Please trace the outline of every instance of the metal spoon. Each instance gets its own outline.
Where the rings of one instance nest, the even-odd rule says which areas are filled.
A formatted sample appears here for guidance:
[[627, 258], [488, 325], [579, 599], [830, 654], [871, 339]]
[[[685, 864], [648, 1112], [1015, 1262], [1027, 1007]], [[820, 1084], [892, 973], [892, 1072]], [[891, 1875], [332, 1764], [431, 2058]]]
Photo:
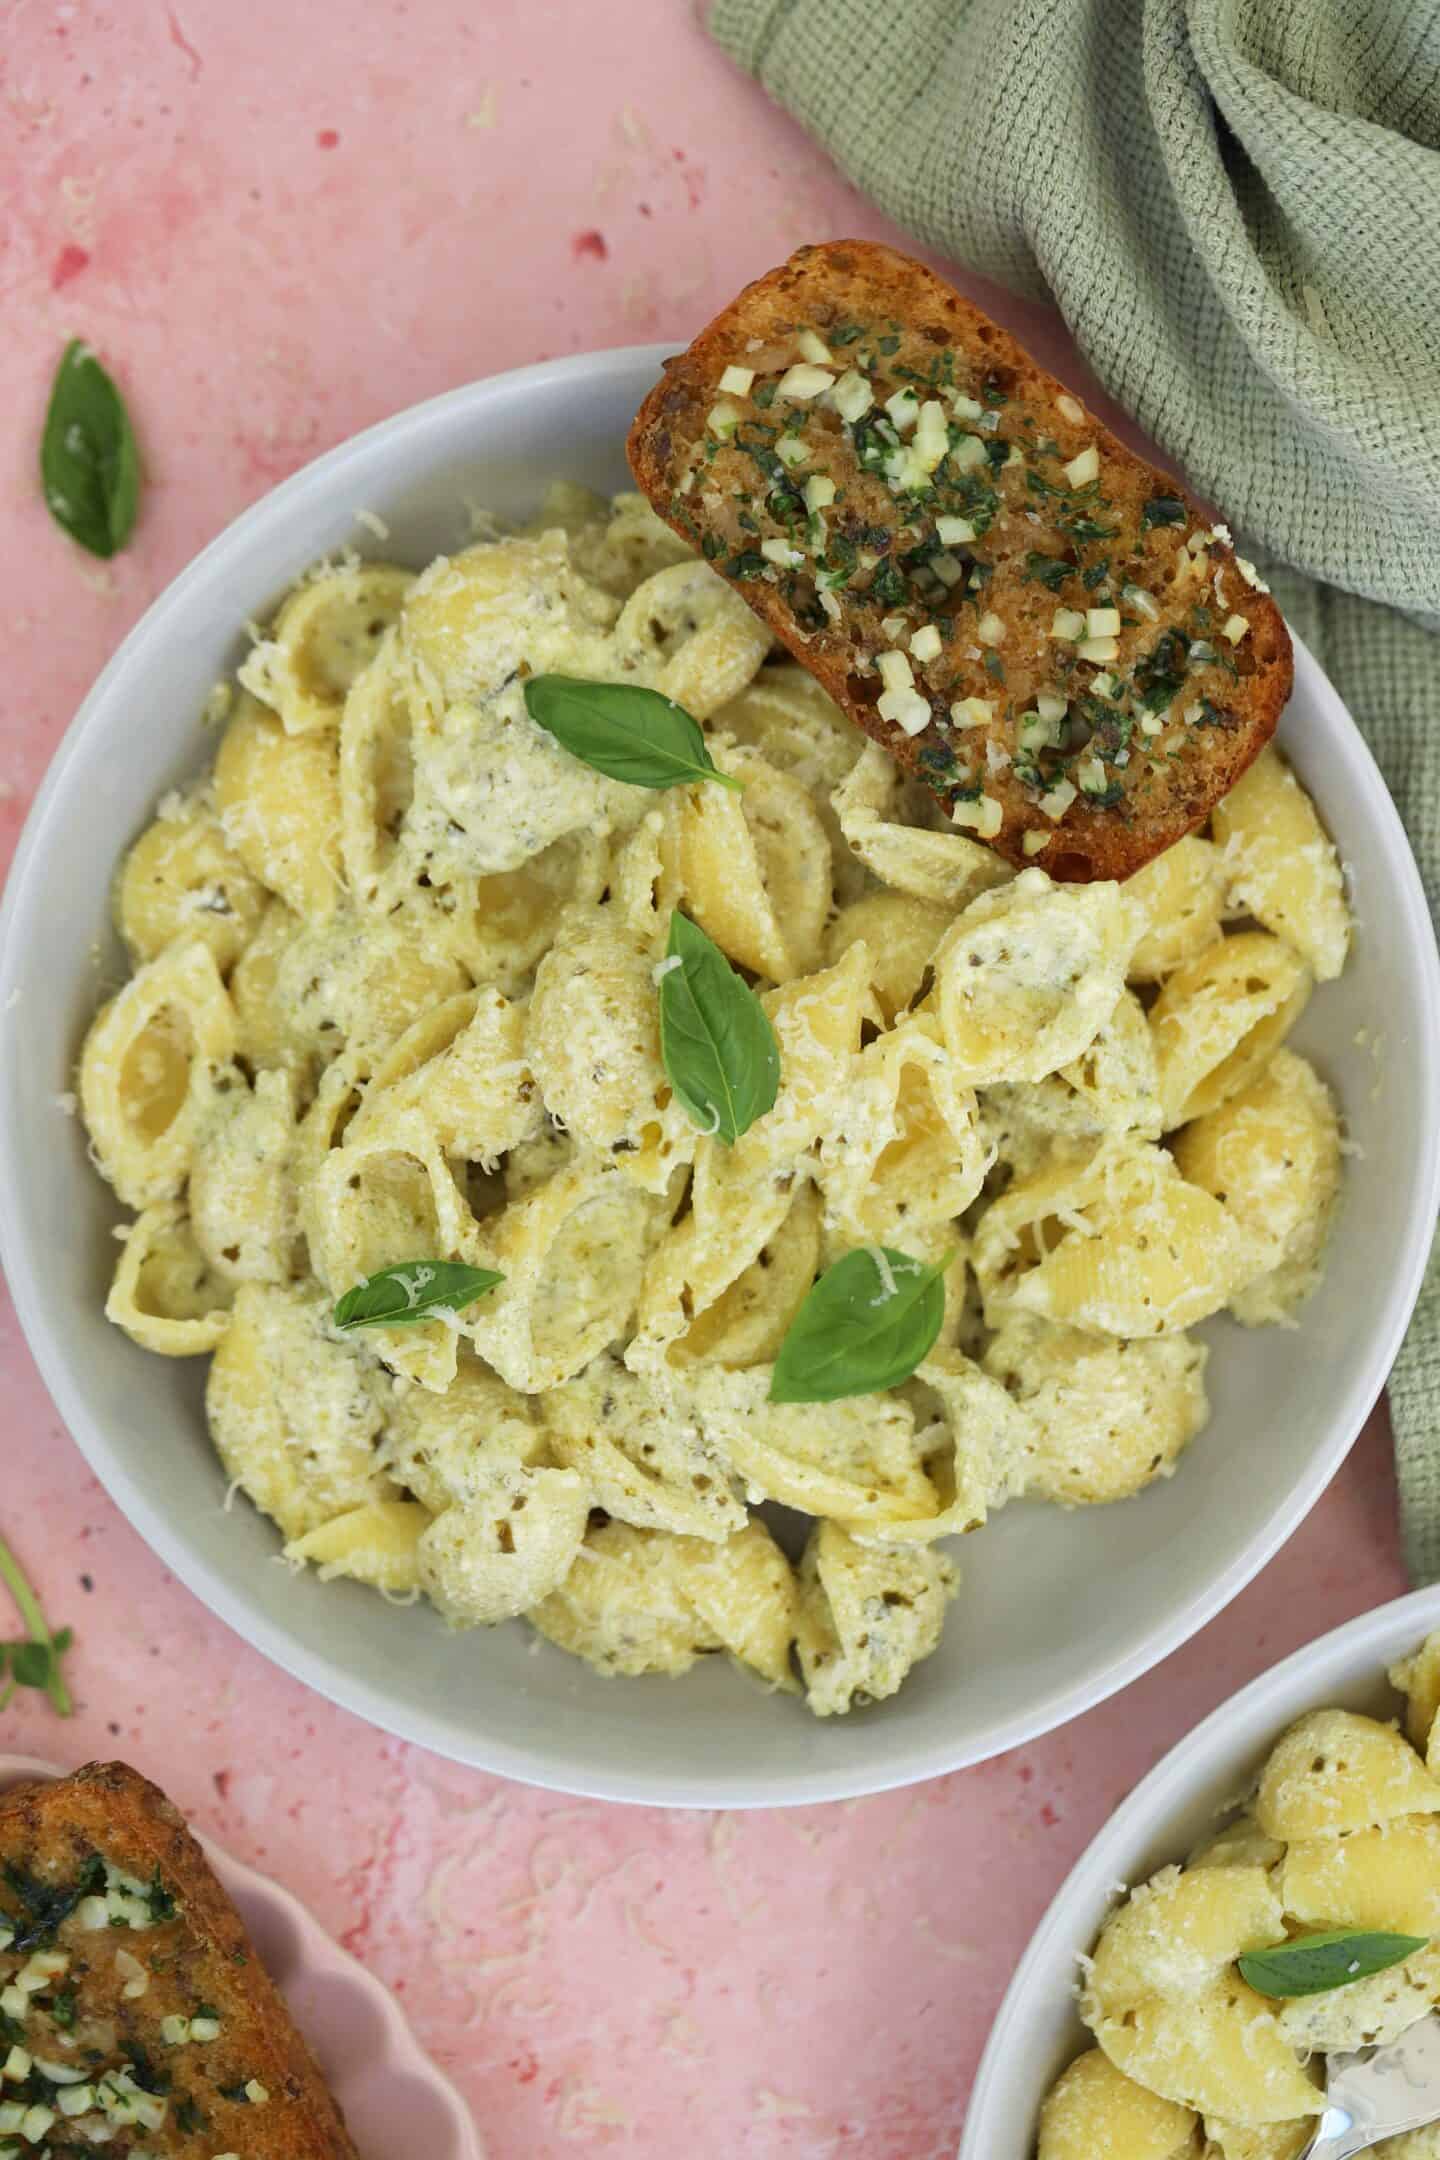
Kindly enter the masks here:
[[1327, 2059], [1327, 2104], [1313, 2139], [1304, 2149], [1299, 2160], [1349, 2160], [1393, 2136], [1440, 2122], [1440, 2014], [1431, 2013], [1389, 2046], [1330, 2054]]

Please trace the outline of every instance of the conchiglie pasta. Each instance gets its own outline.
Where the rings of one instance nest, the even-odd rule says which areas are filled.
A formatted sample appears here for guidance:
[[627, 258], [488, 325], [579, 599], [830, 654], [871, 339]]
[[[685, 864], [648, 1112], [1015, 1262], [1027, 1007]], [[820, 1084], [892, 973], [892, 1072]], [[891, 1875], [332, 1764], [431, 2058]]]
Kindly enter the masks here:
[[1265, 1264], [1266, 1249], [1228, 1215], [1215, 1198], [1182, 1180], [1168, 1155], [1156, 1147], [1124, 1142], [1106, 1144], [1085, 1156], [1068, 1156], [1011, 1186], [987, 1209], [976, 1230], [971, 1255], [990, 1319], [996, 1326], [1013, 1308], [1103, 1334], [1135, 1338], [1178, 1332], [1209, 1316]]
[[1143, 1341], [1112, 1340], [1016, 1313], [1007, 1319], [983, 1353], [984, 1370], [1002, 1382], [1030, 1418], [1034, 1433], [1027, 1451], [1024, 1490], [1064, 1506], [1103, 1504], [1130, 1497], [1157, 1478], [1170, 1477], [1183, 1450], [1203, 1426], [1208, 1408], [1204, 1384], [1207, 1349], [1181, 1333]]
[[605, 885], [608, 859], [603, 839], [596, 833], [577, 833], [558, 840], [515, 869], [472, 878], [463, 877], [411, 893], [406, 909], [426, 937], [437, 937], [476, 983], [491, 984], [513, 995], [524, 986], [553, 939], [566, 907], [597, 902]]
[[614, 1522], [589, 1530], [581, 1553], [562, 1584], [525, 1616], [541, 1635], [608, 1676], [685, 1672], [702, 1656], [722, 1649], [721, 1637], [700, 1612], [686, 1587], [690, 1566], [684, 1544], [664, 1534]]
[[1254, 1080], [1304, 1010], [1313, 978], [1301, 957], [1278, 939], [1262, 932], [1241, 932], [1208, 949], [1168, 978], [1149, 1017], [1155, 1045], [1164, 1128], [1167, 1132], [1218, 1107]]
[[236, 1051], [235, 1015], [208, 943], [191, 940], [168, 947], [101, 1009], [85, 1040], [79, 1067], [79, 1100], [100, 1168], [125, 1203], [138, 1209], [179, 1193], [191, 1163], [198, 1137], [218, 1091], [239, 1081], [229, 1064]]
[[340, 837], [343, 868], [351, 895], [359, 906], [383, 911], [412, 876], [400, 843], [403, 823], [414, 796], [414, 715], [411, 680], [392, 632], [383, 643], [375, 661], [355, 681], [345, 698], [339, 738]]
[[635, 1370], [653, 1369], [680, 1349], [694, 1327], [705, 1322], [718, 1305], [744, 1281], [782, 1231], [796, 1201], [795, 1177], [788, 1171], [751, 1176], [742, 1186], [735, 1184], [730, 1169], [708, 1150], [702, 1152], [692, 1188], [690, 1211], [661, 1234], [642, 1276], [634, 1333], [625, 1356]]
[[923, 1470], [912, 1414], [904, 1402], [892, 1396], [858, 1396], [826, 1405], [822, 1417], [811, 1406], [770, 1403], [770, 1368], [738, 1370], [701, 1366], [674, 1384], [676, 1401], [753, 1495], [763, 1496], [809, 1513], [879, 1530], [883, 1524], [935, 1517], [941, 1500]]
[[440, 1614], [457, 1627], [493, 1625], [524, 1613], [557, 1591], [569, 1576], [586, 1532], [591, 1499], [585, 1480], [571, 1469], [540, 1466], [498, 1472], [490, 1486], [474, 1498], [447, 1508], [422, 1532], [417, 1545], [417, 1579]]
[[349, 688], [373, 661], [413, 579], [413, 573], [393, 565], [355, 561], [308, 577], [285, 600], [268, 635], [255, 645], [238, 672], [241, 686], [278, 714], [288, 734], [301, 734], [337, 726]]
[[1371, 1718], [1340, 1710], [1323, 1710], [1298, 1720], [1275, 1746], [1263, 1772], [1255, 1804], [1256, 1821], [1267, 1834], [1290, 1843], [1319, 1836], [1335, 1836], [1381, 1824], [1399, 1816], [1440, 1812], [1440, 1783], [1431, 1777], [1403, 1735]]
[[[389, 1266], [430, 1258], [450, 1260], [469, 1256], [464, 1208], [450, 1167], [419, 1120], [373, 1129], [359, 1143], [331, 1149], [317, 1167], [301, 1199], [300, 1216], [313, 1272], [337, 1299], [366, 1277]], [[368, 1330], [370, 1346], [389, 1366], [426, 1386], [443, 1392], [456, 1370], [457, 1340], [455, 1324], [439, 1319]]]
[[948, 1557], [928, 1547], [887, 1547], [860, 1543], [835, 1522], [822, 1522], [815, 1527], [801, 1561], [797, 1648], [809, 1706], [818, 1717], [845, 1714], [861, 1704], [883, 1700], [896, 1693], [910, 1671], [938, 1648], [948, 1602], [958, 1593], [959, 1570]]
[[854, 767], [832, 795], [833, 808], [843, 839], [857, 860], [888, 889], [955, 911], [981, 893], [1010, 879], [1010, 868], [987, 847], [960, 834], [930, 830], [906, 817], [907, 810], [920, 814], [918, 797], [909, 793], [892, 758], [877, 745], [867, 743]]
[[1161, 1116], [1153, 1045], [1144, 1010], [1128, 990], [1082, 1055], [1036, 1083], [997, 1083], [982, 1091], [980, 1098], [981, 1127], [1001, 1162], [1018, 1177], [1027, 1177], [1059, 1153], [1086, 1153], [1107, 1136], [1152, 1140], [1160, 1136]]
[[392, 1396], [380, 1451], [381, 1465], [396, 1484], [409, 1492], [433, 1514], [480, 1500], [502, 1475], [548, 1461], [547, 1442], [528, 1398], [511, 1389], [473, 1355], [467, 1345], [461, 1350], [454, 1375], [443, 1395], [402, 1381]]
[[1151, 1996], [1112, 2016], [1084, 1997], [1082, 2011], [1111, 2062], [1127, 2076], [1169, 2100], [1200, 2113], [1228, 2114], [1251, 2124], [1285, 2123], [1303, 2115], [1319, 2115], [1323, 2103], [1318, 2088], [1306, 2075], [1280, 2029], [1272, 2008], [1237, 1977], [1226, 1976], [1179, 2000]]
[[365, 1075], [403, 1032], [435, 1006], [470, 987], [463, 967], [438, 941], [424, 935], [423, 926], [400, 913], [378, 925], [346, 908], [319, 922], [308, 924], [283, 948], [276, 961], [273, 994], [283, 1014], [284, 1035], [291, 1059], [323, 1065], [343, 1047], [352, 1070]]
[[[1379, 1720], [1336, 1707], [1308, 1712], [1279, 1737], [1262, 1766], [1251, 1802], [1197, 1848], [1183, 1866], [1167, 1866], [1123, 1896], [1082, 1965], [1081, 2013], [1114, 2068], [1151, 2098], [1203, 2116], [1206, 2160], [1296, 2160], [1311, 2147], [1323, 2107], [1324, 2056], [1393, 2044], [1440, 2004], [1440, 1792], [1412, 1739]], [[1402, 1933], [1418, 1940], [1408, 1957], [1370, 1974], [1358, 1959], [1343, 1975], [1308, 1993], [1265, 1996], [1245, 1984], [1245, 1954], [1282, 1948], [1311, 1936], [1353, 1933]], [[1056, 2084], [1041, 2119], [1091, 2125], [1098, 2140], [1104, 2116], [1068, 2096], [1073, 2071]], [[1384, 2139], [1378, 2151], [1410, 2155], [1410, 2138]], [[1416, 1661], [1406, 1661], [1393, 1675], [1403, 1687]], [[1093, 2068], [1083, 2082], [1106, 2085]], [[1412, 2160], [1430, 2160], [1422, 2142]]]
[[496, 1267], [505, 1279], [462, 1317], [461, 1329], [481, 1356], [515, 1389], [535, 1394], [571, 1378], [631, 1329], [657, 1204], [607, 1163], [583, 1159], [559, 1170], [521, 1200], [510, 1202], [476, 1245], [478, 1264]]
[[939, 1015], [958, 1078], [973, 1086], [1000, 1079], [1036, 1081], [1085, 1053], [1119, 1001], [1136, 927], [1117, 885], [1054, 886], [1041, 871], [1028, 870], [1006, 885], [971, 902], [942, 941], [934, 956]]
[[798, 664], [770, 665], [760, 670], [737, 695], [715, 711], [711, 722], [716, 733], [757, 751], [771, 767], [794, 777], [813, 796], [826, 795], [843, 781], [864, 751], [864, 739], [817, 681]]
[[698, 720], [707, 720], [751, 680], [769, 649], [771, 634], [739, 595], [707, 564], [693, 559], [658, 571], [633, 592], [615, 624], [614, 643], [622, 668], [639, 671], [644, 679]]
[[703, 1539], [725, 1540], [743, 1526], [746, 1518], [731, 1469], [694, 1420], [686, 1418], [653, 1387], [612, 1357], [602, 1357], [572, 1380], [548, 1391], [541, 1404], [544, 1428], [556, 1459], [582, 1474], [597, 1506], [610, 1516], [640, 1528], [664, 1530]]
[[720, 754], [721, 768], [743, 781], [743, 794], [710, 783], [690, 788], [676, 805], [666, 839], [670, 865], [683, 908], [733, 961], [777, 984], [813, 969], [819, 962], [821, 939], [830, 904], [831, 868], [829, 840], [806, 790], [751, 751], [736, 748]]
[[643, 936], [606, 907], [571, 911], [537, 969], [526, 1034], [527, 1054], [546, 1106], [581, 1143], [612, 1153], [623, 1171], [652, 1192], [663, 1192], [674, 1169], [692, 1159], [699, 1134], [674, 1098], [661, 1054], [653, 955]]
[[550, 530], [537, 537], [485, 541], [432, 564], [411, 585], [402, 610], [399, 633], [400, 652], [411, 673], [420, 716], [427, 731], [439, 728], [448, 709], [488, 694], [512, 677], [522, 662], [535, 673], [562, 669], [581, 676], [598, 673], [618, 611], [616, 601], [593, 585], [573, 566], [563, 531]]
[[1347, 956], [1351, 928], [1340, 862], [1310, 799], [1279, 752], [1268, 745], [1216, 808], [1212, 819], [1230, 899], [1301, 953], [1318, 982], [1338, 977]]
[[257, 930], [269, 896], [229, 845], [215, 812], [203, 798], [193, 796], [166, 806], [130, 849], [116, 885], [116, 922], [134, 963], [142, 966], [178, 939], [203, 941], [223, 974], [233, 965]]
[[1143, 918], [1143, 929], [1128, 963], [1129, 980], [1146, 983], [1160, 981], [1203, 953], [1221, 939], [1226, 889], [1220, 852], [1211, 841], [1190, 834], [1135, 872], [1125, 883], [1125, 897]]
[[[791, 1187], [788, 1207], [752, 1259], [728, 1280], [725, 1287], [701, 1306], [666, 1346], [667, 1361], [676, 1366], [703, 1363], [742, 1367], [773, 1360], [818, 1272], [820, 1257], [820, 1204], [812, 1186]], [[669, 1231], [656, 1257], [657, 1281], [667, 1249], [673, 1259], [685, 1236], [684, 1223]], [[695, 1297], [687, 1261], [669, 1282], [681, 1281]], [[735, 1264], [734, 1256], [721, 1261], [710, 1281], [729, 1275]], [[654, 1283], [648, 1275], [641, 1306], [653, 1293]], [[640, 1332], [644, 1331], [647, 1317], [642, 1309]], [[777, 1202], [784, 1188], [775, 1187]]]
[[585, 514], [586, 492], [560, 484], [550, 491], [534, 528], [543, 532], [557, 522], [566, 524], [572, 558], [589, 582], [622, 601], [660, 570], [694, 560], [691, 549], [664, 524], [643, 495], [635, 491], [618, 494], [608, 506], [600, 498], [588, 497], [600, 514]]
[[217, 1099], [190, 1171], [188, 1197], [193, 1236], [208, 1263], [222, 1281], [288, 1281], [297, 1271], [298, 1210], [292, 1164], [296, 1133], [294, 1084], [289, 1073], [274, 1070], [257, 1072], [252, 1088], [236, 1087]]
[[859, 1055], [847, 1096], [820, 1148], [820, 1180], [830, 1224], [852, 1243], [903, 1241], [906, 1233], [957, 1218], [978, 1195], [991, 1158], [982, 1136], [974, 1092], [956, 1082], [952, 1061], [932, 1022], [914, 1018], [873, 1041]]
[[1436, 1630], [1411, 1658], [1401, 1661], [1390, 1669], [1390, 1682], [1406, 1697], [1406, 1730], [1412, 1745], [1423, 1754], [1429, 1751], [1429, 1768], [1440, 1769], [1440, 1754], [1435, 1745], [1437, 1719], [1440, 1715], [1440, 1630]]
[[233, 969], [228, 985], [238, 1031], [237, 1052], [254, 1070], [294, 1069], [304, 1062], [291, 1044], [275, 991], [281, 955], [302, 929], [301, 919], [279, 899], [271, 899], [256, 932]]
[[787, 1558], [759, 1518], [752, 1516], [744, 1526], [722, 1542], [687, 1538], [678, 1540], [685, 1592], [697, 1616], [711, 1628], [735, 1661], [779, 1691], [798, 1693], [790, 1655], [799, 1625], [799, 1588]]
[[285, 1559], [314, 1566], [321, 1583], [338, 1578], [352, 1579], [398, 1597], [418, 1593], [422, 1586], [419, 1559], [420, 1539], [433, 1520], [428, 1510], [413, 1500], [378, 1500], [350, 1510], [285, 1545]]
[[358, 1144], [371, 1130], [418, 1118], [446, 1154], [493, 1171], [504, 1157], [538, 1136], [545, 1119], [541, 1093], [526, 1053], [526, 1010], [491, 987], [444, 999], [421, 1014], [392, 1043], [371, 1074], [362, 1104], [345, 1132], [346, 1144]]
[[827, 930], [823, 955], [828, 966], [840, 962], [856, 942], [864, 942], [870, 958], [870, 985], [887, 1027], [895, 1024], [914, 1002], [924, 983], [936, 946], [953, 918], [950, 909], [900, 892], [876, 891], [865, 894], [840, 910]]
[[1440, 2003], [1440, 1944], [1431, 1943], [1396, 1965], [1327, 1993], [1283, 2001], [1277, 2012], [1279, 2025], [1296, 2052], [1306, 2055], [1392, 2043]]
[[188, 1218], [179, 1203], [169, 1201], [145, 1209], [128, 1230], [106, 1305], [106, 1316], [141, 1346], [167, 1356], [189, 1356], [213, 1351], [228, 1325], [232, 1286], [214, 1272], [194, 1238]]
[[1281, 1049], [1252, 1081], [1220, 1106], [1180, 1130], [1173, 1151], [1183, 1176], [1216, 1196], [1235, 1218], [1274, 1247], [1274, 1263], [1236, 1295], [1233, 1306], [1237, 1318], [1252, 1326], [1287, 1320], [1319, 1282], [1321, 1258], [1340, 1181], [1341, 1149], [1337, 1111], [1328, 1090], [1307, 1061]]
[[1088, 2000], [1105, 2016], [1114, 2016], [1151, 1997], [1188, 1998], [1208, 1991], [1243, 1953], [1266, 1948], [1284, 1938], [1284, 1911], [1269, 1872], [1259, 1865], [1230, 1865], [1193, 1872], [1168, 1867], [1132, 1892], [1102, 1929], [1087, 1976]]
[[1041, 2112], [1037, 2160], [1195, 2160], [1200, 2119], [1192, 2112], [1160, 2097], [1122, 2075], [1099, 2049], [1094, 2047], [1071, 2064], [1052, 2089]]
[[[1204, 2118], [1206, 2137], [1205, 2160], [1297, 2160], [1314, 2138], [1317, 2126], [1312, 2116], [1292, 2122], [1261, 2126], [1228, 2122], [1211, 2114]], [[1399, 2154], [1382, 2154], [1382, 2160], [1400, 2160]]]
[[215, 798], [224, 837], [250, 873], [301, 917], [323, 921], [339, 903], [343, 886], [338, 748], [331, 732], [289, 735], [278, 718], [252, 698], [241, 697], [224, 733], [215, 765]]
[[1440, 1934], [1440, 1819], [1433, 1813], [1398, 1816], [1373, 1828], [1358, 1830], [1343, 1837], [1323, 1836], [1290, 1843], [1282, 1867], [1282, 1894], [1287, 1913], [1307, 1927], [1389, 1931], [1425, 1937]]
[[330, 1300], [307, 1291], [243, 1283], [210, 1369], [206, 1403], [211, 1433], [227, 1474], [289, 1539], [300, 1538], [352, 1508], [400, 1496], [378, 1463], [376, 1447], [383, 1423], [384, 1378], [375, 1362], [329, 1334]]

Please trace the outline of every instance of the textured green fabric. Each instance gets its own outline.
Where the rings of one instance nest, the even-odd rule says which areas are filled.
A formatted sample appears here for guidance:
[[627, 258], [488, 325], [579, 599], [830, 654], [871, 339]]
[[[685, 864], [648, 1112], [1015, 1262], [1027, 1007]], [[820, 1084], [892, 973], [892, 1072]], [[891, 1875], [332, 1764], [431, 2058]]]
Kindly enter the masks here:
[[[716, 0], [709, 25], [720, 42], [814, 133], [845, 171], [889, 214], [928, 244], [1027, 295], [1052, 295], [1097, 375], [1202, 491], [1221, 505], [1253, 549], [1307, 574], [1277, 579], [1279, 596], [1368, 736], [1412, 836], [1433, 911], [1440, 900], [1440, 648], [1431, 632], [1440, 628], [1440, 0]], [[1408, 1557], [1417, 1579], [1440, 1578], [1440, 1264], [1435, 1261], [1390, 1387]]]

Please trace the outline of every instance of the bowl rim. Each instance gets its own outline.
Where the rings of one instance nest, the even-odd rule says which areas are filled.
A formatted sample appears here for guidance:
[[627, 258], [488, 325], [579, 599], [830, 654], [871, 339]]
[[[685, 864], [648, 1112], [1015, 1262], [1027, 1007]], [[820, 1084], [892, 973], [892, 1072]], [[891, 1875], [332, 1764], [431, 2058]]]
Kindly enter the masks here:
[[[996, 2147], [983, 2143], [1001, 2130], [1001, 2081], [1007, 2058], [1025, 2052], [1025, 2022], [1033, 1990], [1053, 1980], [1055, 1963], [1063, 1957], [1067, 1975], [1090, 1946], [1095, 1929], [1087, 1911], [1098, 1885], [1109, 1887], [1124, 1879], [1124, 1854], [1136, 1838], [1185, 1803], [1203, 1779], [1239, 1765], [1307, 1708], [1327, 1707], [1316, 1695], [1327, 1687], [1327, 1675], [1373, 1650], [1378, 1671], [1440, 1626], [1439, 1581], [1377, 1606], [1299, 1648], [1224, 1700], [1161, 1758], [1108, 1818], [1072, 1866], [1034, 1930], [997, 2009], [972, 2085], [957, 2160], [996, 2160]], [[1023, 2151], [1033, 2148], [1033, 2126]]]
[[[741, 1772], [600, 1771], [554, 1761], [550, 1752], [489, 1735], [478, 1740], [350, 1669], [339, 1654], [323, 1654], [295, 1641], [249, 1592], [227, 1582], [191, 1550], [182, 1524], [148, 1503], [71, 1381], [62, 1317], [45, 1309], [9, 1209], [0, 1208], [0, 1256], [26, 1343], [65, 1426], [111, 1499], [153, 1552], [208, 1609], [282, 1670], [380, 1729], [474, 1768], [576, 1796], [662, 1806], [749, 1808], [858, 1798], [963, 1769], [1048, 1733], [1103, 1702], [1193, 1637], [1246, 1586], [1308, 1515], [1346, 1457], [1383, 1386], [1417, 1300], [1440, 1201], [1440, 1114], [1419, 1132], [1408, 1235], [1398, 1250], [1387, 1324], [1338, 1396], [1329, 1443], [1225, 1567], [1138, 1644], [1085, 1677], [990, 1723], [957, 1747], [934, 1735], [878, 1748], [863, 1769], [814, 1767], [767, 1773], [763, 1785]], [[494, 399], [544, 390], [558, 383], [651, 380], [676, 344], [663, 341], [564, 356], [492, 375], [401, 410], [333, 447], [245, 508], [156, 596], [101, 671], [65, 731], [30, 807], [0, 903], [0, 1010], [16, 988], [31, 867], [51, 843], [60, 792], [94, 731], [155, 643], [182, 624], [193, 593], [226, 577], [232, 559], [247, 552], [257, 529], [312, 500], [324, 504], [334, 478], [383, 445], [387, 453]], [[1403, 906], [1391, 922], [1412, 950], [1428, 992], [1415, 1016], [1422, 1063], [1440, 1080], [1440, 959], [1417, 866], [1397, 811], [1359, 727], [1297, 635], [1296, 655], [1348, 727], [1375, 821], [1394, 861]], [[0, 1066], [0, 1190], [8, 1189], [23, 1143]]]

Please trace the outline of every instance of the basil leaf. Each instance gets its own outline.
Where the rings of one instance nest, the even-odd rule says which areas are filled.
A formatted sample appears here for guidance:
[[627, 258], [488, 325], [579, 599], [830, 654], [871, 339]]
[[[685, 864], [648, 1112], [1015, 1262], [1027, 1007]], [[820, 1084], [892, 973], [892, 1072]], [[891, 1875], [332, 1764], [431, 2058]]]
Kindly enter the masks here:
[[40, 465], [45, 502], [54, 520], [80, 545], [99, 557], [109, 558], [124, 546], [133, 528], [138, 510], [140, 479], [138, 451], [121, 393], [89, 347], [73, 339], [64, 351], [53, 384], [41, 442]]
[[1343, 1930], [1298, 1937], [1270, 1948], [1241, 1955], [1237, 1964], [1246, 1983], [1262, 1995], [1279, 1998], [1305, 1997], [1341, 1988], [1394, 1966], [1427, 1946], [1428, 1938], [1381, 1932]]
[[709, 779], [740, 793], [741, 782], [715, 768], [699, 724], [685, 710], [658, 692], [638, 685], [615, 684], [549, 674], [529, 677], [523, 687], [528, 715], [574, 756], [611, 779], [653, 790]]
[[7, 1645], [11, 1675], [18, 1686], [48, 1692], [58, 1672], [58, 1654], [61, 1647], [57, 1638], [54, 1642], [23, 1641]]
[[363, 1279], [344, 1294], [334, 1308], [334, 1326], [343, 1330], [372, 1326], [401, 1326], [425, 1321], [440, 1311], [459, 1311], [505, 1278], [497, 1272], [452, 1262], [420, 1259], [388, 1266]]
[[679, 909], [672, 911], [666, 964], [659, 983], [660, 1052], [673, 1090], [689, 1116], [705, 1133], [729, 1145], [775, 1105], [781, 1061], [774, 1031], [761, 1003], [711, 939]]
[[774, 1364], [769, 1400], [778, 1403], [824, 1402], [886, 1390], [908, 1378], [934, 1345], [944, 1317], [944, 1275], [955, 1256], [952, 1252], [931, 1266], [891, 1248], [863, 1247], [844, 1256], [815, 1282], [791, 1325]]

